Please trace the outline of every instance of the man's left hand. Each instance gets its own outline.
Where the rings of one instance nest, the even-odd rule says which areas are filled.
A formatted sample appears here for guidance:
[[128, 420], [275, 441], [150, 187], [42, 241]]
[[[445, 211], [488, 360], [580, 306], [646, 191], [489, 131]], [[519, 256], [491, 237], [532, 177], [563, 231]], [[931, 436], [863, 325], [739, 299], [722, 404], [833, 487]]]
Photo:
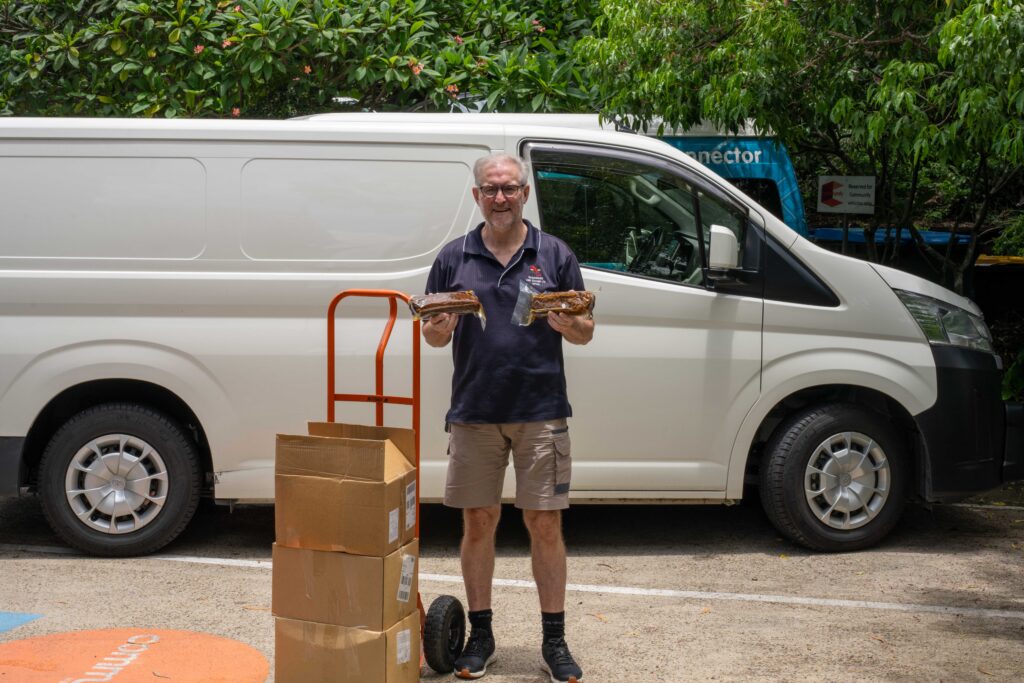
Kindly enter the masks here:
[[547, 319], [549, 325], [563, 336], [568, 342], [579, 345], [584, 345], [590, 342], [593, 336], [595, 324], [593, 316], [570, 315], [563, 313], [552, 312], [548, 314]]

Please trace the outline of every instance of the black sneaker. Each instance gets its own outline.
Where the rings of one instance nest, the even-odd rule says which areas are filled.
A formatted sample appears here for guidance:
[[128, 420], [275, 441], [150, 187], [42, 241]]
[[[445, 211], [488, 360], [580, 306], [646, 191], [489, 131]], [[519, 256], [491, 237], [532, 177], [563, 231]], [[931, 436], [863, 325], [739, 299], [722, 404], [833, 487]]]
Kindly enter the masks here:
[[543, 667], [550, 675], [551, 683], [583, 683], [583, 673], [571, 654], [564, 639], [559, 637], [546, 640], [542, 645]]
[[485, 675], [487, 666], [495, 661], [495, 642], [492, 632], [477, 629], [473, 629], [462, 653], [455, 662], [454, 669], [454, 675], [460, 679], [478, 679]]

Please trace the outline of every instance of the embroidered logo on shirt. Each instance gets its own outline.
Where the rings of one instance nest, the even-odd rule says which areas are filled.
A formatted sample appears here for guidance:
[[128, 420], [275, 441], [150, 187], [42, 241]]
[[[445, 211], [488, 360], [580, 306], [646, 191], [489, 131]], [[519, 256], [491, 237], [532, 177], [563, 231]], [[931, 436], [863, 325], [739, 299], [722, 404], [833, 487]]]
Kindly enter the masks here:
[[534, 264], [528, 266], [528, 273], [525, 279], [528, 284], [535, 287], [542, 287], [547, 284], [540, 267]]

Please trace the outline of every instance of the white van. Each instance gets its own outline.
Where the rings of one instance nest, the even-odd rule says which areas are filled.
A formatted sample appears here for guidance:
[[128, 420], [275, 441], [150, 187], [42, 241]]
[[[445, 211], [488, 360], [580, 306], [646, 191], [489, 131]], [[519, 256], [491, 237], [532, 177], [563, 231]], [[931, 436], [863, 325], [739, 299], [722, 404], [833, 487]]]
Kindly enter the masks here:
[[[842, 550], [869, 546], [891, 530], [906, 499], [951, 500], [1024, 476], [1021, 407], [1000, 400], [1000, 366], [978, 308], [970, 301], [921, 278], [819, 249], [685, 154], [658, 140], [604, 129], [593, 116], [457, 115], [323, 115], [287, 121], [0, 119], [0, 493], [38, 492], [48, 519], [65, 541], [92, 554], [125, 555], [155, 551], [181, 533], [203, 495], [225, 503], [273, 502], [274, 433], [297, 432], [326, 413], [326, 309], [334, 294], [349, 288], [384, 288], [419, 294], [439, 247], [474, 227], [481, 218], [471, 198], [472, 162], [492, 150], [521, 153], [531, 164], [533, 190], [525, 216], [574, 247], [597, 302], [598, 333], [587, 347], [566, 346], [575, 462], [571, 494], [574, 502], [736, 502], [756, 483], [769, 516], [785, 536], [815, 549]], [[440, 499], [446, 463], [443, 423], [450, 392], [451, 350], [425, 347], [422, 362], [422, 489], [425, 500]], [[374, 354], [388, 307], [369, 299], [344, 301], [338, 316], [338, 391], [370, 392]], [[386, 394], [409, 393], [411, 336], [396, 330], [386, 362]], [[373, 422], [367, 406], [339, 404], [339, 421]], [[408, 407], [388, 406], [387, 424], [409, 425]]]

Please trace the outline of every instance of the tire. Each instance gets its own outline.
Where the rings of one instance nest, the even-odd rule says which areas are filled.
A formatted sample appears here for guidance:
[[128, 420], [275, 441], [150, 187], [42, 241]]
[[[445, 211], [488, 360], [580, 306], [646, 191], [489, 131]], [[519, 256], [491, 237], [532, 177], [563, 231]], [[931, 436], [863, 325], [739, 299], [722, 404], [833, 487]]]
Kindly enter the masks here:
[[92, 555], [118, 557], [148, 554], [160, 549], [179, 535], [191, 519], [199, 502], [201, 482], [199, 459], [196, 447], [179, 425], [166, 415], [141, 405], [129, 403], [111, 403], [90, 408], [72, 417], [52, 437], [40, 461], [39, 490], [45, 515], [51, 527], [69, 545]]
[[466, 619], [462, 604], [454, 596], [442, 595], [432, 602], [426, 616], [423, 635], [424, 656], [431, 669], [442, 674], [451, 674], [454, 670], [455, 661], [461, 655], [464, 645], [466, 629]]
[[787, 538], [813, 550], [834, 552], [858, 550], [876, 544], [890, 532], [899, 519], [904, 506], [908, 466], [905, 441], [883, 416], [855, 405], [837, 403], [806, 410], [781, 425], [767, 445], [761, 468], [761, 501], [771, 522]]

